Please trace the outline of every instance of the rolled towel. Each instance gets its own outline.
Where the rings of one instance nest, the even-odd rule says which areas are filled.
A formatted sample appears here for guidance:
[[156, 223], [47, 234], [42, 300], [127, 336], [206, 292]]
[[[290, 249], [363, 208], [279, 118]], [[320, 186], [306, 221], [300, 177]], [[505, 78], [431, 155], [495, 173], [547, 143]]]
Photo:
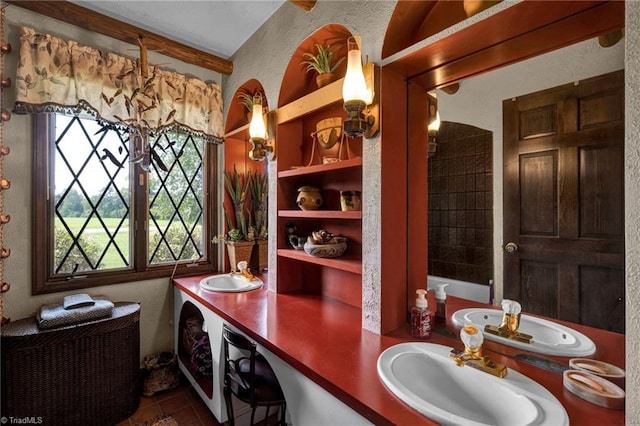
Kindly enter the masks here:
[[72, 309], [65, 309], [62, 304], [48, 304], [42, 305], [37, 315], [38, 326], [41, 328], [50, 328], [102, 318], [111, 316], [115, 305], [110, 301], [96, 298], [93, 305], [80, 307]]
[[96, 303], [88, 294], [84, 293], [75, 294], [64, 297], [63, 301], [63, 305], [64, 309], [73, 309], [88, 306], [92, 306]]

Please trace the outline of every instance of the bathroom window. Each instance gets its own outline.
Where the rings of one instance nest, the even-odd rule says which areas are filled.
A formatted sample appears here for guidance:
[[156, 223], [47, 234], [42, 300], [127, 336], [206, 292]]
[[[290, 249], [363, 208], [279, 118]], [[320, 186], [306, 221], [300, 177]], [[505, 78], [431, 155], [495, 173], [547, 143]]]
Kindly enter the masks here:
[[214, 180], [217, 160], [215, 146], [189, 133], [178, 131], [148, 136], [148, 144], [117, 127], [103, 127], [93, 118], [56, 113], [35, 115], [34, 162], [34, 222], [33, 227], [34, 293], [50, 292], [169, 276], [177, 268], [191, 272], [206, 272], [217, 268], [210, 227], [216, 221], [209, 203], [216, 200]]

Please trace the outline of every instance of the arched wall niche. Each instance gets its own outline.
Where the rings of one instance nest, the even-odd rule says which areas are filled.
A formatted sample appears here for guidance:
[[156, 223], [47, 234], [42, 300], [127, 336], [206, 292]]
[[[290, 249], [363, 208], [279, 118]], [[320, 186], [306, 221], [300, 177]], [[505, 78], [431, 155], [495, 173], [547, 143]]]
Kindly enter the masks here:
[[346, 41], [352, 35], [350, 31], [343, 26], [338, 24], [329, 24], [319, 29], [300, 43], [291, 58], [283, 76], [278, 102], [278, 107], [285, 105], [314, 91], [318, 88], [315, 81], [316, 72], [306, 72], [306, 65], [301, 63], [306, 60], [304, 53], [316, 53], [316, 43], [325, 46], [330, 45], [333, 52], [334, 61], [342, 57], [346, 58], [339, 66], [335, 72], [337, 80], [345, 76], [346, 70], [346, 62], [347, 50]]
[[[248, 111], [238, 98], [241, 93], [245, 93], [254, 94], [258, 92], [264, 95], [265, 91], [261, 83], [255, 79], [251, 79], [242, 84], [235, 92], [228, 110], [225, 126], [224, 157], [225, 171], [233, 173], [234, 165], [239, 173], [245, 173], [258, 171], [265, 172], [265, 161], [255, 161], [250, 159], [248, 153], [253, 148], [249, 140], [249, 118]], [[263, 104], [268, 108], [268, 103], [266, 97], [263, 97]]]
[[[249, 158], [249, 152], [252, 148], [252, 144], [249, 140], [249, 118], [247, 108], [238, 100], [238, 95], [242, 93], [256, 94], [258, 91], [264, 95], [264, 89], [260, 82], [255, 79], [251, 79], [240, 86], [235, 92], [228, 110], [227, 117], [225, 124], [224, 153], [224, 171], [228, 173], [233, 173], [234, 167], [238, 172], [247, 175], [257, 173], [266, 173], [267, 161], [254, 161]], [[234, 215], [231, 200], [224, 186], [224, 207], [228, 214]], [[263, 96], [263, 104], [268, 107], [267, 100]], [[228, 260], [225, 256], [225, 262], [228, 266]], [[228, 231], [225, 224], [225, 232]]]
[[241, 103], [238, 97], [243, 93], [254, 94], [258, 92], [263, 94], [263, 101], [264, 105], [268, 106], [267, 100], [264, 96], [265, 92], [261, 83], [255, 79], [251, 79], [242, 84], [235, 92], [228, 110], [225, 125], [225, 135], [249, 123], [247, 111], [246, 107]]

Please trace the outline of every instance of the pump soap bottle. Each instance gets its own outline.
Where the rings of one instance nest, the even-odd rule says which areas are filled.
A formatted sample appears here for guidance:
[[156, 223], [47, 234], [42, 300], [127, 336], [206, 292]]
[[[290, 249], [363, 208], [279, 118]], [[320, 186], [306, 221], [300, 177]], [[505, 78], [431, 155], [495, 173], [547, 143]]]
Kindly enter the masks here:
[[446, 319], [447, 315], [446, 308], [446, 295], [445, 288], [449, 284], [438, 284], [435, 294], [436, 301], [435, 324], [442, 327], [446, 326]]
[[427, 339], [431, 337], [432, 319], [432, 313], [428, 309], [428, 302], [426, 298], [427, 291], [424, 289], [417, 289], [416, 292], [417, 297], [415, 302], [415, 306], [411, 309], [411, 332], [414, 337]]

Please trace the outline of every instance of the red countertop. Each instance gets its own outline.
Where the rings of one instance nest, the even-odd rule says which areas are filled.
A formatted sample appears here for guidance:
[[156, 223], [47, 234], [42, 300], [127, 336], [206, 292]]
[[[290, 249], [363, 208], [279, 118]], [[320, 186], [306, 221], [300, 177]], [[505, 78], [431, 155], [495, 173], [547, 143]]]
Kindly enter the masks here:
[[[377, 358], [386, 348], [405, 341], [417, 341], [410, 335], [408, 326], [383, 336], [361, 329], [361, 310], [320, 296], [301, 294], [279, 294], [262, 289], [241, 293], [215, 293], [199, 289], [200, 276], [175, 278], [174, 285], [197, 300], [333, 395], [374, 424], [395, 424], [399, 425], [436, 424], [406, 405], [388, 390], [379, 378], [377, 372]], [[524, 351], [485, 340], [484, 351], [490, 358], [531, 378], [549, 390], [565, 407], [572, 425], [625, 425], [624, 411], [603, 408], [580, 399], [562, 386], [562, 375], [514, 359], [510, 356]], [[590, 337], [599, 349], [593, 357], [624, 368], [625, 350], [624, 335], [573, 324], [569, 325]], [[434, 332], [430, 342], [463, 349], [458, 334], [450, 319], [452, 313], [461, 308], [489, 306], [449, 296], [447, 303], [448, 324], [445, 333]], [[537, 355], [563, 363], [568, 365], [568, 358]], [[433, 293], [429, 292], [429, 306], [434, 307]]]

